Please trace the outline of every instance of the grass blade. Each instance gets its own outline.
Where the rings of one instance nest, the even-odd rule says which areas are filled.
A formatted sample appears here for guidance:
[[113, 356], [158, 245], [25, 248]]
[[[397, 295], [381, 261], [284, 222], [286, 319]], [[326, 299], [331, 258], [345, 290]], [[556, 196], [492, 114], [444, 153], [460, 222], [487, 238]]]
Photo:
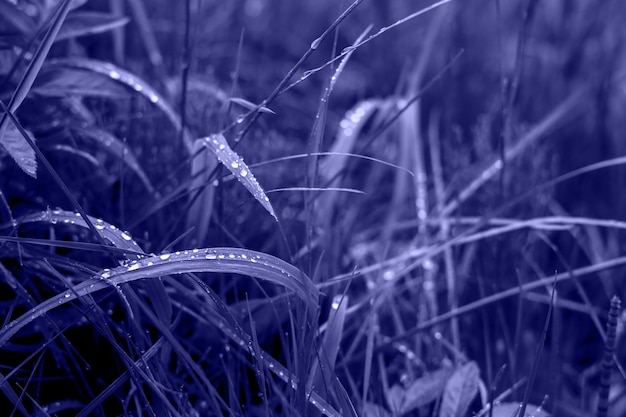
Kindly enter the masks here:
[[249, 250], [229, 248], [212, 248], [208, 249], [199, 249], [147, 257], [124, 266], [102, 271], [93, 279], [84, 281], [65, 292], [50, 298], [9, 324], [0, 331], [0, 348], [14, 335], [32, 321], [48, 312], [77, 298], [82, 297], [111, 286], [116, 286], [142, 279], [157, 279], [162, 276], [198, 272], [208, 272], [231, 273], [245, 275], [268, 281], [282, 286], [294, 292], [314, 309], [317, 305], [319, 294], [318, 290], [309, 278], [297, 268], [282, 260], [273, 256]]
[[[135, 91], [143, 96], [161, 110], [176, 129], [180, 131], [181, 125], [180, 117], [162, 95], [160, 94], [143, 79], [111, 63], [90, 59], [76, 59], [69, 58], [65, 59], [58, 59], [53, 61], [47, 65], [46, 69], [57, 69], [72, 68], [86, 70], [113, 80]], [[191, 153], [192, 145], [189, 135], [185, 132], [183, 139], [189, 153]]]
[[[134, 241], [128, 232], [124, 232], [113, 225], [101, 219], [89, 216], [89, 220], [94, 224], [100, 235], [118, 248], [130, 250], [132, 252], [143, 252], [139, 245]], [[46, 222], [52, 224], [64, 224], [81, 226], [87, 228], [87, 224], [80, 214], [75, 212], [59, 210], [54, 210], [50, 211], [46, 211], [26, 216], [18, 219], [18, 224], [23, 224], [37, 222]], [[139, 256], [134, 255], [130, 259], [139, 259]]]
[[277, 218], [269, 199], [252, 173], [241, 157], [234, 151], [231, 148], [222, 134], [215, 134], [204, 138], [204, 145], [210, 149], [217, 157], [220, 162], [240, 181], [256, 200], [260, 202], [263, 207], [277, 220]]
[[128, 23], [129, 19], [125, 17], [120, 17], [105, 13], [85, 12], [77, 12], [69, 15], [57, 36], [56, 41], [79, 37], [98, 34], [121, 27]]
[[[60, 7], [55, 19], [46, 34], [28, 67], [12, 97], [7, 107], [10, 113], [14, 113], [22, 103], [30, 91], [33, 83], [38, 74], [59, 31], [69, 11], [70, 5], [70, 0], [64, 0]], [[5, 148], [24, 172], [35, 178], [37, 172], [31, 167], [36, 164], [34, 153], [31, 155], [24, 150], [31, 145], [24, 139], [20, 141], [16, 134], [13, 138], [17, 138], [18, 142], [14, 141], [11, 147], [6, 147], [4, 139], [9, 123], [9, 118], [6, 112], [0, 121], [0, 142]]]

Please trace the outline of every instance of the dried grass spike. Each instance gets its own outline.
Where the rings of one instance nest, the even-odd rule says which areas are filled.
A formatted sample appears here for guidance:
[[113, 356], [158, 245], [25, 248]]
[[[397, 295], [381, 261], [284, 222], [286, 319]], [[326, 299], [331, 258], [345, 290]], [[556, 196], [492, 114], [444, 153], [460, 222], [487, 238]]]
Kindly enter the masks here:
[[621, 301], [619, 297], [614, 295], [611, 301], [608, 317], [605, 345], [605, 349], [601, 365], [600, 378], [600, 384], [598, 398], [597, 417], [606, 417], [608, 412], [608, 404], [611, 373], [613, 365], [613, 358], [616, 342], [616, 332], [618, 316], [621, 308]]

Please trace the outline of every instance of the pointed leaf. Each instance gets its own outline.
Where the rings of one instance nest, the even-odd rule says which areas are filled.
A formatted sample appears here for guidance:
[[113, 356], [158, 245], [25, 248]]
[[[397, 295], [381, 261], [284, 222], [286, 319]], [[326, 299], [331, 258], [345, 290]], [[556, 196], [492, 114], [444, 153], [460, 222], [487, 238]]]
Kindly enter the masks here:
[[439, 417], [464, 417], [471, 403], [478, 392], [479, 382], [479, 369], [475, 362], [470, 362], [458, 368], [447, 382], [443, 396], [440, 410]]
[[241, 157], [234, 151], [230, 147], [222, 134], [215, 134], [204, 138], [204, 144], [216, 155], [218, 159], [246, 188], [261, 205], [277, 220], [275, 213], [269, 199], [252, 173]]
[[[258, 106], [251, 102], [242, 98], [230, 98], [229, 100], [232, 102], [237, 104], [249, 110], [253, 110], [257, 108]], [[258, 109], [259, 112], [273, 114], [277, 114], [269, 108], [262, 106], [261, 105]]]
[[88, 12], [74, 12], [69, 14], [57, 37], [57, 41], [89, 35], [99, 34], [122, 26], [128, 23], [129, 19], [125, 17], [121, 17], [106, 13]]
[[[494, 405], [492, 417], [518, 417], [521, 410], [521, 403], [502, 403]], [[551, 415], [545, 411], [540, 407], [529, 403], [527, 406], [524, 417], [551, 417]]]

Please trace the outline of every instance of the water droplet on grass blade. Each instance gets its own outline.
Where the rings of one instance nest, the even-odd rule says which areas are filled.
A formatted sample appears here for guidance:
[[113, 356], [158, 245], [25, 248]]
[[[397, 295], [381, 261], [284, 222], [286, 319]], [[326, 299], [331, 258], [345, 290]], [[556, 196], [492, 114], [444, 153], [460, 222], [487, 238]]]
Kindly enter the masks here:
[[318, 37], [311, 43], [310, 48], [314, 50], [318, 48], [322, 40], [321, 37]]

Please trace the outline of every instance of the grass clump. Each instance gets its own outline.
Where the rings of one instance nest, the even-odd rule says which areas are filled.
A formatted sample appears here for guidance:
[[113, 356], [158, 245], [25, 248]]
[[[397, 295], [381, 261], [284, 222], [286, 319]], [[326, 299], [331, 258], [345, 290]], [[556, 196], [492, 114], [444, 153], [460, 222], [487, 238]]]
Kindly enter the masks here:
[[620, 2], [609, 0], [600, 7], [560, 2], [445, 1], [417, 5], [398, 0], [337, 4], [327, 1], [238, 0], [224, 4], [214, 1], [0, 1], [0, 312], [0, 410], [10, 416], [439, 416], [619, 416], [626, 406], [617, 394], [626, 386], [621, 349], [623, 285], [618, 277], [626, 262], [621, 243], [625, 227], [619, 188], [623, 157], [618, 135], [623, 101]]

